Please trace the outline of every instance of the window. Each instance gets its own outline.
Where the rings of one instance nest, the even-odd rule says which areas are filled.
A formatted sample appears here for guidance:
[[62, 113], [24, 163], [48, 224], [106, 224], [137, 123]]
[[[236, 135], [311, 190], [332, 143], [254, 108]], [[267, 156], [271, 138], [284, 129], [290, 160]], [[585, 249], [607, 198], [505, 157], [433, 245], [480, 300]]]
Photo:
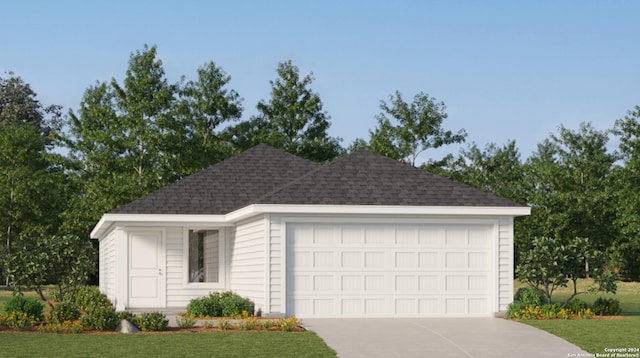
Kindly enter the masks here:
[[188, 254], [188, 283], [220, 283], [223, 277], [221, 270], [223, 266], [223, 239], [220, 230], [209, 230], [211, 229], [196, 230], [190, 229], [188, 232], [187, 250]]

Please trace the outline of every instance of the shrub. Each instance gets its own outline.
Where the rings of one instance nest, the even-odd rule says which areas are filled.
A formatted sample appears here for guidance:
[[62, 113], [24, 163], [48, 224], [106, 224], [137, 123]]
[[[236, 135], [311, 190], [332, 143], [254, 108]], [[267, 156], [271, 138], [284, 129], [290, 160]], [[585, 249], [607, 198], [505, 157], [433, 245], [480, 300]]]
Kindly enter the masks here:
[[4, 316], [4, 324], [9, 327], [15, 330], [29, 330], [36, 322], [32, 316], [28, 316], [27, 313], [19, 311], [14, 311]]
[[99, 291], [98, 287], [94, 286], [82, 286], [77, 289], [74, 298], [74, 302], [76, 306], [81, 310], [86, 312], [93, 308], [97, 306], [104, 307], [111, 307], [113, 306], [110, 300], [104, 294]]
[[138, 318], [139, 324], [139, 328], [143, 331], [163, 331], [167, 329], [168, 325], [168, 320], [166, 320], [166, 316], [160, 312], [151, 312], [147, 313], [142, 313], [139, 319]]
[[252, 330], [256, 329], [259, 325], [258, 318], [254, 316], [250, 316], [242, 319], [238, 324], [240, 329], [245, 331]]
[[598, 297], [592, 306], [592, 310], [595, 315], [603, 316], [606, 315], [619, 315], [621, 312], [620, 304], [619, 300], [613, 298], [609, 299]]
[[138, 318], [134, 313], [127, 311], [120, 311], [122, 312], [117, 312], [116, 314], [119, 320], [123, 320], [124, 319], [130, 322], [137, 327], [138, 327]]
[[222, 316], [229, 317], [240, 314], [244, 311], [250, 312], [248, 313], [253, 315], [254, 309], [254, 304], [249, 298], [244, 298], [237, 294], [230, 291], [220, 293], [220, 304], [222, 307]]
[[44, 304], [35, 298], [29, 297], [25, 297], [21, 295], [15, 295], [6, 302], [5, 307], [5, 313], [10, 314], [16, 312], [20, 312], [25, 313], [27, 317], [31, 317], [32, 320], [41, 321], [44, 317], [43, 313], [44, 309]]
[[195, 323], [194, 317], [188, 314], [180, 314], [175, 317], [175, 319], [178, 326], [178, 327], [183, 328], [190, 328], [194, 326], [195, 326], [196, 321]]
[[588, 303], [585, 302], [579, 299], [573, 299], [565, 308], [572, 312], [573, 314], [577, 314], [582, 310], [586, 310], [590, 308]]
[[220, 305], [219, 296], [218, 294], [210, 294], [209, 296], [193, 299], [189, 303], [187, 306], [187, 314], [196, 317], [217, 317], [221, 315], [222, 310]]
[[514, 297], [514, 302], [518, 302], [524, 304], [524, 306], [541, 306], [547, 303], [546, 298], [543, 291], [536, 287], [529, 286], [518, 289]]
[[113, 307], [106, 307], [98, 305], [93, 307], [88, 308], [81, 320], [83, 328], [89, 330], [108, 331], [115, 330], [120, 320]]
[[[524, 304], [518, 301], [514, 301], [513, 303], [509, 304], [507, 309], [506, 318], [511, 318], [509, 319], [517, 318], [521, 318], [519, 317], [518, 317], [520, 312], [528, 307]], [[528, 306], [531, 307], [537, 307], [535, 306]]]
[[67, 321], [77, 321], [80, 317], [80, 311], [72, 304], [68, 302], [62, 302], [53, 307], [50, 313], [51, 323], [57, 324], [61, 324]]

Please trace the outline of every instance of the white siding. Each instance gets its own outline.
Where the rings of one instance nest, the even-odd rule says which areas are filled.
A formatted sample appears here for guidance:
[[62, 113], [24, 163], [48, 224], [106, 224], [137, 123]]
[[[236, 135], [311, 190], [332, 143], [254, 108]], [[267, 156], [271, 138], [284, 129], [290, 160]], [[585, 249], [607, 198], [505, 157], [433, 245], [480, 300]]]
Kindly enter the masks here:
[[506, 312], [508, 304], [513, 301], [514, 262], [514, 232], [513, 217], [504, 217], [499, 219], [499, 234], [498, 257], [498, 268], [499, 272], [498, 287], [498, 312]]
[[265, 312], [265, 290], [265, 226], [264, 217], [239, 223], [235, 228], [231, 229], [231, 240], [229, 240], [229, 254], [230, 284], [229, 286], [231, 290], [244, 297], [250, 298], [255, 304], [256, 310], [260, 309]]
[[99, 240], [99, 286], [101, 291], [114, 303], [116, 299], [116, 269], [115, 238], [116, 234], [114, 230], [111, 230], [108, 234]]
[[282, 304], [282, 267], [283, 263], [282, 258], [282, 236], [281, 227], [282, 229], [281, 218], [278, 216], [271, 216], [270, 231], [271, 236], [270, 241], [270, 248], [269, 252], [270, 258], [269, 278], [270, 282], [270, 287], [266, 288], [270, 290], [270, 300], [267, 312], [274, 313], [283, 313]]

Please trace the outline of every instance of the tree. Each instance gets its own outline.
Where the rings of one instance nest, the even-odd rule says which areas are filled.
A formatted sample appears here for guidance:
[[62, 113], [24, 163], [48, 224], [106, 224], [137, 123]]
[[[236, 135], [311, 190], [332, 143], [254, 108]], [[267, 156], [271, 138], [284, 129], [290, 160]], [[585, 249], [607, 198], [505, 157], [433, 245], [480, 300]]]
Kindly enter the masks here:
[[226, 159], [233, 154], [233, 148], [231, 144], [223, 139], [220, 134], [220, 127], [232, 121], [239, 120], [242, 114], [242, 100], [239, 94], [234, 90], [226, 88], [232, 78], [221, 68], [216, 66], [214, 62], [209, 62], [197, 70], [197, 81], [189, 81], [179, 92], [179, 102], [174, 113], [177, 120], [166, 123], [168, 130], [165, 152], [177, 154], [178, 158], [170, 164], [175, 171], [174, 175], [178, 178], [201, 170], [213, 163]]
[[616, 228], [612, 223], [615, 217], [613, 197], [607, 189], [610, 173], [617, 157], [607, 150], [608, 132], [595, 130], [589, 123], [582, 123], [576, 132], [561, 126], [558, 135], [554, 135], [538, 145], [538, 151], [531, 156], [525, 165], [526, 184], [525, 189], [526, 200], [532, 207], [532, 215], [522, 220], [528, 236], [549, 236], [562, 238], [581, 237], [588, 237], [598, 250], [604, 251], [610, 245], [612, 238], [616, 236]]
[[[464, 142], [467, 134], [463, 128], [455, 132], [443, 129], [442, 125], [447, 116], [445, 102], [437, 102], [436, 99], [422, 92], [415, 95], [411, 104], [404, 101], [400, 93], [397, 91], [389, 97], [390, 104], [382, 100], [380, 104], [381, 113], [376, 117], [379, 125], [370, 133], [369, 148], [373, 151], [392, 158], [404, 161], [415, 166], [419, 155], [429, 149], [435, 149], [450, 144]], [[392, 119], [398, 124], [393, 124]]]
[[[602, 252], [594, 249], [588, 239], [582, 238], [576, 238], [569, 240], [562, 240], [549, 237], [537, 237], [532, 240], [530, 249], [521, 254], [521, 261], [516, 269], [516, 273], [521, 281], [526, 282], [535, 287], [542, 288], [548, 303], [551, 303], [553, 292], [560, 287], [567, 287], [569, 281], [573, 282], [573, 294], [563, 303], [564, 307], [577, 295], [589, 292], [598, 291], [615, 293], [617, 288], [613, 274], [604, 270], [605, 258]], [[597, 285], [590, 287], [588, 291], [577, 291], [577, 279], [587, 275], [593, 276]], [[584, 261], [591, 261], [591, 265], [585, 267]], [[568, 241], [567, 245], [562, 243]]]
[[67, 123], [70, 132], [61, 140], [70, 151], [68, 167], [73, 173], [73, 183], [80, 194], [73, 198], [69, 211], [65, 213], [65, 228], [67, 232], [86, 236], [94, 223], [106, 212], [226, 158], [232, 154], [232, 146], [221, 138], [219, 127], [240, 117], [242, 110], [240, 97], [235, 91], [226, 89], [231, 78], [221, 68], [210, 62], [199, 68], [196, 80], [174, 84], [168, 83], [161, 61], [157, 57], [156, 47], [146, 47], [142, 50], [131, 54], [127, 71], [122, 84], [113, 79], [109, 82], [97, 83], [87, 89], [77, 113], [70, 112]]
[[616, 198], [616, 215], [614, 223], [619, 227], [620, 233], [610, 250], [613, 263], [619, 268], [620, 275], [627, 280], [640, 280], [640, 265], [638, 265], [638, 257], [640, 257], [640, 212], [640, 106], [636, 106], [633, 111], [629, 111], [625, 118], [617, 120], [613, 132], [619, 137], [620, 143], [619, 147], [622, 155], [622, 166], [615, 168], [609, 188], [613, 191]]
[[476, 143], [471, 144], [466, 150], [462, 149], [459, 158], [448, 161], [448, 166], [442, 170], [441, 174], [472, 186], [521, 203], [525, 203], [523, 188], [524, 176], [524, 169], [516, 143], [512, 140], [499, 148], [495, 143], [488, 143], [484, 149], [480, 149]]
[[52, 130], [56, 129], [55, 125], [60, 106], [43, 106], [37, 99], [36, 93], [20, 78], [9, 72], [9, 78], [0, 78], [0, 220], [5, 236], [6, 247], [0, 253], [11, 254], [13, 239], [21, 234], [42, 233], [51, 233], [57, 229], [58, 218], [57, 214], [60, 210], [62, 192], [64, 188], [64, 176], [59, 169], [53, 166], [46, 149], [50, 148]]
[[35, 289], [42, 300], [47, 301], [43, 291], [44, 286], [50, 283], [55, 283], [58, 287], [60, 298], [63, 292], [74, 292], [81, 285], [86, 283], [90, 275], [96, 271], [96, 252], [89, 240], [70, 235], [58, 236], [45, 236], [33, 237], [21, 236], [17, 242], [15, 250], [12, 254], [8, 255], [5, 263], [8, 273], [11, 277], [13, 286], [19, 291], [22, 287]]
[[271, 99], [266, 103], [263, 99], [256, 105], [260, 114], [228, 130], [226, 135], [239, 149], [243, 150], [260, 143], [265, 143], [301, 157], [315, 161], [322, 162], [332, 160], [343, 153], [340, 143], [341, 139], [328, 136], [327, 130], [330, 126], [330, 117], [324, 109], [320, 96], [309, 88], [314, 79], [312, 73], [301, 78], [298, 67], [293, 65], [290, 60], [279, 64], [277, 70], [278, 78], [274, 81], [270, 81], [271, 87]]

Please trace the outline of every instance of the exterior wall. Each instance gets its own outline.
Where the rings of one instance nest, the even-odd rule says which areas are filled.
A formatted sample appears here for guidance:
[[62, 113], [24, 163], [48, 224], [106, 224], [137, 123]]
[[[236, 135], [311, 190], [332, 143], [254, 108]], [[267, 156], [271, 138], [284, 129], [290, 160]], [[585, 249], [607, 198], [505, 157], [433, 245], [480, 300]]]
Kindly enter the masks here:
[[265, 306], [265, 222], [263, 216], [239, 223], [235, 227], [230, 229], [230, 237], [228, 251], [228, 263], [230, 284], [228, 286], [231, 290], [244, 297], [250, 298], [255, 304], [255, 308], [267, 313]]
[[116, 299], [116, 262], [115, 231], [111, 230], [103, 237], [99, 241], [99, 285], [101, 292], [105, 294], [113, 303]]
[[504, 217], [499, 219], [498, 264], [498, 269], [499, 275], [497, 287], [498, 291], [498, 311], [501, 313], [506, 313], [508, 304], [513, 301], [514, 279], [514, 232], [513, 217]]
[[283, 269], [283, 256], [287, 253], [282, 251], [284, 238], [283, 227], [280, 216], [272, 216], [270, 219], [269, 232], [270, 230], [269, 259], [269, 265], [268, 272], [270, 285], [268, 286], [270, 300], [267, 304], [268, 312], [273, 313], [284, 313], [282, 298], [284, 296], [283, 287], [283, 279], [282, 275]]
[[[191, 299], [205, 296], [215, 290], [211, 288], [192, 286], [188, 286], [185, 281], [185, 261], [184, 243], [183, 239], [185, 227], [181, 226], [171, 226], [166, 228], [166, 269], [167, 307], [178, 307], [182, 308], [186, 307]], [[226, 230], [222, 227], [221, 230]]]

